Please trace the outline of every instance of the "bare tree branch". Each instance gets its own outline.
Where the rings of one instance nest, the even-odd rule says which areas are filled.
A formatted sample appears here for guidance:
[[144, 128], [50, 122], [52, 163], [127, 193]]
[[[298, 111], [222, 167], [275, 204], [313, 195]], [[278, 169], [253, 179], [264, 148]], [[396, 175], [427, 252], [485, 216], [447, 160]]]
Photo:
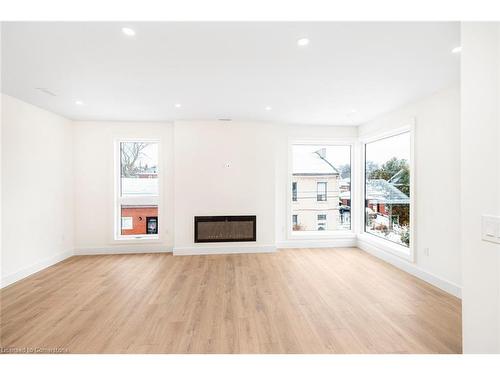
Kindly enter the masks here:
[[139, 168], [136, 163], [140, 156], [144, 155], [143, 150], [151, 143], [135, 142], [125, 142], [121, 144], [121, 177], [133, 177], [138, 173]]

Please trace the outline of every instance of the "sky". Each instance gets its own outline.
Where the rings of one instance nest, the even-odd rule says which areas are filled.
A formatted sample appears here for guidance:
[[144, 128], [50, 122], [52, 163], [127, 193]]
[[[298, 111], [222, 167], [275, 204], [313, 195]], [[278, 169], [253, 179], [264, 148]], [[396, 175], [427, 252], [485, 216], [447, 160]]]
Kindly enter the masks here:
[[150, 167], [159, 165], [158, 164], [158, 143], [154, 142], [153, 142], [143, 149], [138, 159], [135, 164], [137, 166], [141, 165], [143, 166], [147, 164]]
[[312, 153], [322, 148], [326, 148], [326, 159], [337, 168], [341, 166], [346, 164], [350, 164], [350, 146], [344, 146], [346, 145], [338, 146], [332, 146], [317, 144], [313, 145], [294, 145], [292, 150], [296, 150], [300, 152], [310, 152]]
[[379, 165], [381, 165], [393, 157], [400, 159], [410, 160], [410, 133], [408, 132], [376, 141], [366, 144], [366, 160], [371, 161]]

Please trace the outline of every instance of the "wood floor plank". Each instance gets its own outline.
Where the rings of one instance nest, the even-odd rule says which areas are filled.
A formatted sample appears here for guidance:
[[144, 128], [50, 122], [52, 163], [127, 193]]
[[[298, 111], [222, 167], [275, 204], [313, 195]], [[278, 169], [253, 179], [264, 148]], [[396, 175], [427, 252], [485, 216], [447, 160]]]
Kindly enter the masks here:
[[268, 254], [246, 254], [174, 257], [170, 254], [143, 254], [75, 256], [1, 290], [0, 346], [4, 348], [62, 348], [72, 353], [461, 353], [461, 304], [460, 300], [358, 249], [290, 249]]

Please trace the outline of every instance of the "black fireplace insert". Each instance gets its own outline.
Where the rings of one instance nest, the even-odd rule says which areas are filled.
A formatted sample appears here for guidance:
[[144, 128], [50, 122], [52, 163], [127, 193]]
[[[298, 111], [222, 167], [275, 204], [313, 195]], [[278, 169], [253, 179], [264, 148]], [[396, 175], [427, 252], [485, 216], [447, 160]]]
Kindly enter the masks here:
[[194, 216], [194, 243], [217, 242], [239, 242], [256, 241], [256, 216]]

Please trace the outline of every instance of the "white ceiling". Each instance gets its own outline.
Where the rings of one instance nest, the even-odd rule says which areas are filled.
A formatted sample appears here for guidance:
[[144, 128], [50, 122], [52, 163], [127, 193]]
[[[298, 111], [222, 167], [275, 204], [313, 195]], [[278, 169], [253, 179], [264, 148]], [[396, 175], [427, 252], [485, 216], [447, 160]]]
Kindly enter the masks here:
[[[307, 23], [229, 23], [51, 22], [47, 23], [26, 22], [22, 23], [2, 23], [2, 92], [72, 119], [87, 120], [166, 121], [181, 119], [212, 119], [225, 118], [282, 122], [297, 124], [342, 125], [357, 125], [459, 80], [459, 55], [451, 53], [451, 49], [460, 44], [459, 24], [455, 22], [421, 23], [378, 23], [356, 22]], [[125, 25], [136, 30], [136, 37], [127, 37], [120, 31]], [[305, 47], [297, 47], [297, 38], [308, 37], [311, 43]], [[35, 89], [42, 87], [57, 95], [52, 96]], [[84, 101], [84, 105], [76, 105], [75, 100]], [[182, 103], [182, 108], [175, 108], [175, 103]]]

